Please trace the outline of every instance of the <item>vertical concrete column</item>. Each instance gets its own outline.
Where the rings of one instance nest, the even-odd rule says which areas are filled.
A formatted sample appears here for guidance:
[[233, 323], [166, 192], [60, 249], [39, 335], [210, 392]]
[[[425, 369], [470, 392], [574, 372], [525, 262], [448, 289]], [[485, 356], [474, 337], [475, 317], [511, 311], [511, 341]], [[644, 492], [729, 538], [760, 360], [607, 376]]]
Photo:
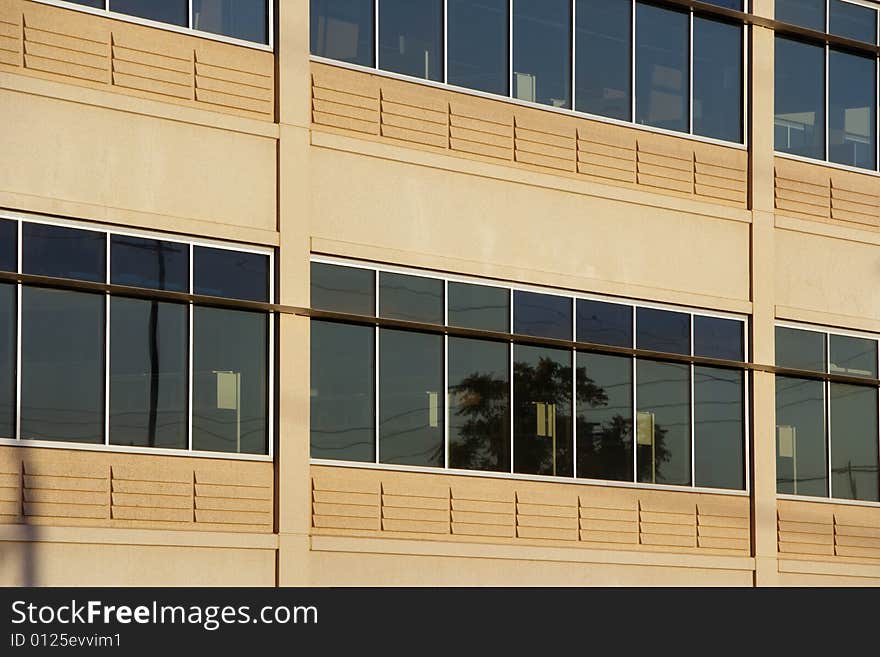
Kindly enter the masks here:
[[[772, 365], [775, 361], [774, 321], [775, 317], [774, 173], [774, 31], [755, 25], [752, 30], [750, 57], [751, 84], [750, 95], [750, 146], [751, 152], [750, 181], [753, 217], [751, 242], [752, 348], [753, 362]], [[756, 586], [774, 586], [778, 581], [776, 492], [775, 384], [773, 374], [755, 371], [753, 378], [752, 431], [752, 523], [754, 554], [756, 561], [755, 582]], [[753, 12], [757, 15], [773, 19], [774, 0], [753, 0]]]
[[[310, 107], [309, 32], [309, 3], [303, 0], [277, 2], [276, 54], [278, 142], [277, 213], [280, 236], [278, 279], [279, 303], [303, 308], [309, 306], [309, 141]], [[300, 316], [282, 315], [278, 327], [278, 449], [276, 457], [277, 513], [279, 544], [277, 577], [279, 585], [308, 585], [309, 541], [311, 494], [309, 467], [309, 319]]]

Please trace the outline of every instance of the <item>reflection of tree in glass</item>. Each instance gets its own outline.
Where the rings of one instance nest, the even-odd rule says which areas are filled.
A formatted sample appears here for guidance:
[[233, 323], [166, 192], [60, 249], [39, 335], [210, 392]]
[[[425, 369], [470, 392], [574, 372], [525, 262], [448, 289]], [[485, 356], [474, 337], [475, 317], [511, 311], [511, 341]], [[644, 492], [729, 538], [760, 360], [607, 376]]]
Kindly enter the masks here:
[[450, 440], [450, 466], [456, 468], [483, 470], [506, 470], [509, 466], [509, 386], [507, 380], [498, 378], [492, 374], [473, 372], [457, 384], [450, 387], [450, 407], [457, 419], [450, 423], [458, 429], [455, 441]]

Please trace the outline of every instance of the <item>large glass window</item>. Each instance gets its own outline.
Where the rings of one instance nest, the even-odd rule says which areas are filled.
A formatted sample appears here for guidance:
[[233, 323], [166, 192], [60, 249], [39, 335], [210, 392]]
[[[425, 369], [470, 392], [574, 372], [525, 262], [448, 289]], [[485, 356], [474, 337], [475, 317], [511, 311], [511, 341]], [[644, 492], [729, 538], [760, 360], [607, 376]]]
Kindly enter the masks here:
[[509, 84], [508, 55], [509, 46], [508, 0], [449, 0], [447, 8], [448, 51], [448, 83], [500, 95], [507, 95]]
[[513, 26], [514, 35], [513, 96], [518, 99], [563, 108], [571, 108], [571, 0], [513, 0], [514, 13]]
[[632, 307], [623, 305], [583, 299], [578, 299], [576, 303], [577, 341], [582, 342], [624, 347], [632, 347], [633, 342], [632, 327]]
[[254, 454], [266, 454], [268, 450], [268, 317], [263, 313], [196, 306], [193, 310], [193, 418], [192, 437], [193, 449], [198, 450]]
[[22, 291], [21, 379], [21, 438], [93, 443], [104, 443], [104, 319], [105, 299], [104, 295], [23, 286]]
[[454, 337], [450, 337], [448, 344], [449, 444], [449, 467], [462, 469], [505, 472], [510, 470], [510, 405], [509, 346], [505, 343]]
[[439, 324], [443, 324], [444, 285], [442, 280], [384, 272], [381, 272], [380, 277], [379, 292], [380, 316], [394, 319]]
[[825, 406], [822, 381], [776, 376], [776, 435], [777, 457], [777, 492], [782, 493], [813, 496], [827, 496], [827, 469], [825, 431]]
[[193, 251], [193, 280], [194, 294], [263, 302], [269, 301], [269, 259], [267, 255], [220, 248], [196, 246]]
[[311, 457], [327, 459], [371, 462], [375, 460], [375, 412], [374, 327], [311, 320], [311, 356], [310, 415]]
[[577, 412], [577, 477], [628, 481], [633, 481], [632, 408], [632, 359], [625, 357], [578, 352], [576, 378]]
[[0, 219], [0, 271], [13, 272], [17, 272], [18, 236], [18, 226], [17, 222]]
[[106, 234], [98, 232], [81, 230], [65, 227], [25, 222], [22, 225], [22, 269], [25, 274], [67, 278], [95, 282], [104, 282], [106, 275]]
[[565, 350], [519, 345], [514, 345], [514, 472], [527, 474], [561, 476], [573, 476], [572, 432], [572, 352]]
[[741, 371], [699, 366], [695, 366], [694, 372], [694, 474], [696, 486], [713, 488], [744, 489], [744, 377]]
[[694, 343], [694, 356], [739, 361], [744, 359], [744, 349], [743, 322], [722, 318], [695, 315], [693, 319]]
[[632, 4], [629, 0], [576, 0], [576, 94], [576, 110], [626, 121], [631, 117]]
[[636, 364], [637, 398], [637, 416], [636, 421], [638, 478], [639, 482], [686, 485], [691, 483], [691, 428], [690, 405], [690, 367], [684, 364], [668, 363], [638, 359]]
[[188, 25], [188, 0], [110, 0], [110, 10], [121, 13], [142, 18], [175, 25], [184, 26]]
[[186, 292], [189, 288], [189, 246], [182, 243], [114, 235], [111, 239], [111, 283], [115, 284], [180, 292]]
[[880, 481], [878, 475], [878, 388], [837, 383], [830, 383], [831, 476], [831, 495], [835, 498], [880, 502]]
[[732, 142], [741, 142], [743, 137], [742, 103], [743, 69], [743, 35], [742, 26], [695, 16], [693, 22], [693, 128], [694, 134]]
[[310, 29], [312, 54], [364, 66], [374, 66], [374, 15], [373, 0], [310, 0]]
[[312, 262], [310, 284], [311, 306], [316, 309], [371, 316], [375, 315], [375, 272], [371, 270]]
[[877, 10], [868, 7], [838, 0], [829, 0], [829, 32], [836, 35], [872, 44], [877, 43]]
[[443, 61], [444, 8], [442, 0], [382, 0], [379, 4], [379, 68], [389, 71], [435, 81], [444, 81]]
[[379, 330], [379, 459], [382, 463], [424, 466], [443, 466], [445, 461], [443, 418], [444, 397], [443, 352], [443, 338], [439, 335], [384, 329]]
[[188, 439], [188, 314], [186, 305], [139, 299], [112, 297], [110, 308], [110, 443], [120, 445], [178, 448], [186, 448]]
[[689, 100], [690, 92], [689, 69], [689, 53], [690, 33], [688, 13], [638, 2], [636, 6], [635, 42], [636, 46], [636, 123], [682, 132], [689, 132]]
[[826, 0], [775, 0], [775, 18], [780, 21], [804, 27], [818, 31], [825, 31], [825, 16]]
[[7, 284], [0, 284], [0, 438], [15, 438], [16, 368], [16, 327], [17, 321], [16, 286]]
[[448, 287], [448, 324], [452, 326], [502, 332], [508, 332], [510, 328], [510, 293], [508, 289], [453, 282], [449, 282]]
[[572, 340], [572, 300], [567, 297], [520, 291], [514, 291], [514, 332], [520, 334], [567, 340]]
[[269, 28], [268, 19], [268, 0], [192, 0], [192, 17], [194, 29], [244, 40], [259, 43], [268, 43]]
[[826, 368], [826, 336], [822, 333], [786, 327], [777, 326], [775, 330], [776, 358], [777, 367], [824, 372]]
[[829, 161], [861, 168], [876, 169], [876, 107], [877, 101], [876, 78], [876, 58], [850, 54], [832, 49], [829, 53], [828, 98], [828, 117]]
[[825, 48], [777, 36], [775, 43], [775, 150], [782, 152], [823, 160], [825, 156], [824, 138], [825, 110], [824, 88], [825, 70]]
[[690, 318], [689, 314], [650, 308], [638, 308], [637, 313], [637, 339], [636, 344], [639, 349], [680, 354], [690, 354]]

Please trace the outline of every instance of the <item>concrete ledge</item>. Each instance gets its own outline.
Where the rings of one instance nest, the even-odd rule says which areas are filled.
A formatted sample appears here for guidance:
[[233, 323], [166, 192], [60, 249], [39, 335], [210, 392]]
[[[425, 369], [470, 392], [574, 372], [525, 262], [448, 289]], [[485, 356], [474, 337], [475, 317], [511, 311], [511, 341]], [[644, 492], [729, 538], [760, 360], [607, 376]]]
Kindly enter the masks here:
[[278, 546], [278, 534], [266, 534], [136, 529], [122, 529], [79, 527], [58, 527], [35, 525], [0, 525], [0, 544], [7, 542], [64, 543], [99, 545], [155, 546], [276, 550]]

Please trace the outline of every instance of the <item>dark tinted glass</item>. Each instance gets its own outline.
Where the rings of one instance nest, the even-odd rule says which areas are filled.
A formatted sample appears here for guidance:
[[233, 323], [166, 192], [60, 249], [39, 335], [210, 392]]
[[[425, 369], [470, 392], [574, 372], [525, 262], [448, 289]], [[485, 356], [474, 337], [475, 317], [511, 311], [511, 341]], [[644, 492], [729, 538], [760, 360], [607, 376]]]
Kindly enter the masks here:
[[113, 235], [111, 239], [111, 283], [115, 284], [181, 292], [189, 292], [189, 246], [181, 243]]
[[775, 327], [775, 347], [776, 363], [778, 367], [826, 372], [825, 334], [783, 327]]
[[637, 348], [642, 349], [686, 355], [690, 353], [690, 316], [683, 313], [647, 308], [638, 308], [636, 325], [637, 331]]
[[876, 11], [870, 8], [836, 0], [830, 0], [829, 29], [830, 33], [872, 44], [876, 43]]
[[188, 0], [110, 0], [110, 10], [146, 19], [182, 26], [188, 26]]
[[741, 371], [695, 366], [694, 371], [694, 472], [695, 486], [744, 490], [744, 392], [743, 375]]
[[311, 364], [310, 407], [311, 457], [316, 458], [373, 462], [375, 458], [375, 423], [374, 328], [311, 320]]
[[835, 383], [830, 383], [831, 471], [831, 493], [834, 498], [880, 502], [880, 481], [878, 477], [878, 388]]
[[578, 299], [577, 303], [577, 341], [582, 342], [632, 348], [632, 337], [632, 307], [590, 300]]
[[828, 128], [829, 132], [829, 161], [861, 168], [876, 169], [876, 59], [832, 50], [829, 54]]
[[106, 275], [105, 267], [106, 259], [106, 235], [102, 233], [57, 226], [52, 226], [23, 222], [22, 246], [23, 272], [27, 274], [61, 277], [96, 282], [104, 282]]
[[375, 271], [320, 263], [311, 263], [311, 307], [316, 309], [371, 316], [375, 316]]
[[16, 358], [16, 326], [17, 322], [16, 303], [16, 289], [15, 285], [0, 284], [0, 438], [15, 438], [15, 414], [16, 376], [15, 372]]
[[56, 440], [90, 443], [104, 443], [104, 317], [105, 299], [104, 295], [26, 287], [22, 289], [21, 389], [21, 437], [29, 439]]
[[105, 0], [67, 0], [71, 3], [95, 8], [104, 9], [105, 5]]
[[443, 418], [444, 408], [443, 336], [424, 334], [386, 329], [380, 329], [379, 408], [379, 460], [383, 463], [442, 467], [445, 463]]
[[623, 357], [578, 352], [577, 357], [577, 477], [629, 481], [633, 480], [632, 427], [632, 359]]
[[732, 142], [741, 142], [743, 137], [742, 106], [742, 61], [743, 34], [741, 26], [707, 19], [695, 15], [693, 29], [694, 46], [693, 59], [693, 130], [694, 134]]
[[188, 441], [188, 307], [184, 305], [137, 299], [112, 297], [110, 312], [110, 444], [174, 448], [186, 448]]
[[380, 316], [388, 318], [427, 323], [444, 324], [444, 284], [442, 280], [390, 273], [382, 271], [379, 276], [379, 292]]
[[827, 496], [827, 473], [823, 382], [775, 376], [776, 401], [777, 492], [781, 494], [796, 494], [812, 496]]
[[823, 160], [825, 152], [824, 143], [825, 99], [824, 79], [825, 57], [824, 48], [791, 40], [777, 36], [775, 40], [775, 147], [777, 151]]
[[312, 54], [365, 66], [374, 66], [374, 19], [373, 0], [310, 0], [310, 38]]
[[514, 471], [518, 473], [544, 475], [573, 476], [572, 452], [572, 371], [572, 353], [565, 350], [514, 345]]
[[555, 296], [522, 291], [514, 291], [514, 332], [518, 334], [568, 340], [572, 340], [572, 300], [567, 297]]
[[0, 271], [17, 272], [17, 229], [18, 224], [14, 221], [0, 219]]
[[780, 21], [804, 27], [823, 32], [825, 31], [825, 8], [826, 0], [775, 0], [775, 18]]
[[657, 362], [638, 359], [637, 364], [637, 454], [638, 482], [688, 485], [691, 481], [690, 384], [690, 370], [689, 365]]
[[193, 311], [193, 449], [198, 450], [258, 454], [268, 454], [268, 374], [267, 365], [268, 316], [260, 313], [196, 306]]
[[715, 5], [720, 7], [727, 8], [739, 11], [743, 11], [743, 0], [702, 0], [707, 4]]
[[742, 361], [744, 356], [743, 341], [743, 323], [735, 320], [694, 315], [694, 356]]
[[510, 292], [506, 289], [451, 282], [448, 285], [448, 322], [450, 326], [454, 326], [503, 332], [509, 332], [510, 318], [509, 304]]
[[830, 335], [830, 372], [834, 374], [841, 374], [849, 376], [860, 376], [868, 378], [877, 378], [877, 342], [873, 340], [837, 335]]
[[627, 121], [631, 118], [631, 39], [632, 25], [630, 0], [576, 0], [576, 85], [575, 102], [576, 110]]
[[509, 86], [508, 53], [509, 28], [508, 21], [508, 0], [449, 0], [448, 5], [448, 83], [496, 94], [507, 95]]
[[215, 248], [194, 246], [193, 283], [195, 294], [264, 302], [268, 302], [269, 258], [265, 255]]
[[510, 415], [509, 344], [450, 337], [448, 344], [449, 432], [449, 465], [453, 468], [488, 471], [510, 471]]
[[571, 108], [571, 4], [569, 0], [515, 0], [514, 5], [514, 35], [513, 96], [518, 99], [558, 107]]
[[268, 13], [267, 0], [193, 0], [192, 4], [193, 20], [192, 28], [230, 37], [264, 44], [268, 44]]
[[443, 81], [443, 29], [444, 13], [442, 0], [382, 0], [379, 4], [379, 68], [394, 72], [435, 81]]
[[636, 8], [636, 123], [683, 132], [689, 132], [689, 14], [645, 4], [637, 3]]

